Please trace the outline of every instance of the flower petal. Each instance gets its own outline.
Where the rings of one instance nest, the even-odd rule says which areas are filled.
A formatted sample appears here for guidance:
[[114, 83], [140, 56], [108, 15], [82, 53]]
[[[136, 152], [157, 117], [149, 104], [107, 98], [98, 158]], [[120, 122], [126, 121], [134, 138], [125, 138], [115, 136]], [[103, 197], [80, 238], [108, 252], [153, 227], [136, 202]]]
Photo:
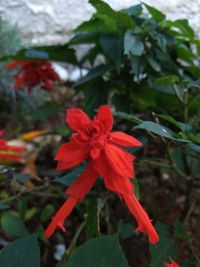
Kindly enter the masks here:
[[92, 163], [93, 162], [89, 163], [85, 170], [76, 180], [66, 191], [66, 194], [73, 196], [77, 198], [81, 199], [90, 191], [94, 184], [98, 176], [97, 172], [93, 169]]
[[112, 141], [114, 143], [121, 146], [128, 147], [138, 146], [142, 146], [142, 143], [140, 141], [133, 137], [129, 135], [119, 131], [116, 131], [111, 133]]
[[108, 105], [105, 105], [101, 106], [98, 110], [97, 114], [95, 118], [99, 121], [104, 125], [105, 133], [110, 132], [112, 130], [113, 124], [113, 118], [111, 110]]
[[58, 165], [56, 170], [61, 170], [59, 171], [73, 167], [78, 164], [82, 162], [88, 157], [89, 153], [89, 151], [87, 143], [77, 143], [72, 140], [72, 141], [62, 145], [59, 149], [54, 160], [61, 161]]
[[91, 122], [90, 118], [88, 117], [86, 113], [84, 113], [81, 109], [75, 108], [67, 110], [66, 115], [66, 120], [68, 124], [73, 131], [86, 131], [87, 129], [87, 127]]
[[95, 170], [96, 172], [97, 170], [98, 175], [102, 177], [104, 181], [105, 185], [107, 189], [116, 192], [121, 198], [121, 195], [129, 194], [133, 194], [134, 190], [134, 187], [129, 178], [121, 176], [117, 173], [111, 168], [110, 167], [108, 163], [102, 155], [93, 161], [93, 166]]
[[64, 224], [65, 219], [69, 216], [75, 206], [78, 201], [78, 199], [74, 197], [70, 196], [64, 203], [53, 218], [51, 222], [47, 228], [45, 232], [45, 236], [48, 238], [53, 234], [56, 229], [56, 228], [60, 228], [61, 230], [65, 231]]
[[110, 166], [120, 175], [126, 177], [132, 178], [134, 177], [133, 164], [132, 162], [135, 158], [129, 153], [114, 145], [108, 144], [107, 144], [104, 149], [103, 153], [104, 153], [107, 160]]
[[151, 244], [155, 244], [159, 241], [159, 237], [149, 218], [148, 214], [146, 212], [142, 207], [135, 196], [136, 195], [124, 195], [123, 198], [129, 210], [135, 218], [138, 224], [138, 228], [136, 231], [142, 232], [147, 234], [150, 242]]
[[164, 264], [165, 267], [180, 267], [180, 265], [175, 262], [176, 261], [171, 260], [171, 264], [165, 263]]

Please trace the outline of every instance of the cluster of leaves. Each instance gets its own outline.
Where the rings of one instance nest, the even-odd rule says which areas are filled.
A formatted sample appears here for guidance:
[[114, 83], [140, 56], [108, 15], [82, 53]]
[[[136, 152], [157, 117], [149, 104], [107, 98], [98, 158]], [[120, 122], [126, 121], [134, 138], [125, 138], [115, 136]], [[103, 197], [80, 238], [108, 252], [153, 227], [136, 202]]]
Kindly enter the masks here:
[[[99, 0], [89, 0], [96, 11], [90, 20], [83, 23], [75, 30], [75, 35], [70, 42], [64, 45], [23, 49], [13, 55], [16, 50], [6, 51], [0, 55], [1, 60], [15, 59], [48, 60], [68, 63], [80, 68], [87, 69], [88, 73], [76, 82], [75, 89], [84, 93], [84, 109], [91, 114], [102, 104], [111, 104], [115, 110], [114, 115], [119, 124], [131, 133], [137, 131], [143, 139], [145, 144], [159, 142], [163, 149], [162, 158], [153, 163], [167, 162], [186, 186], [186, 194], [182, 219], [187, 215], [192, 200], [191, 191], [199, 185], [198, 178], [200, 174], [200, 123], [199, 119], [200, 111], [200, 70], [199, 66], [200, 48], [200, 42], [186, 20], [169, 21], [162, 12], [146, 4], [141, 4], [119, 11], [115, 11], [107, 4]], [[47, 190], [50, 197], [55, 195], [62, 201], [63, 195], [53, 187], [52, 192], [47, 182], [44, 186], [31, 190], [19, 191], [19, 196], [30, 193], [30, 197], [20, 198], [17, 207], [18, 213], [5, 210], [8, 206], [0, 204], [2, 212], [1, 227], [8, 236], [19, 238], [3, 248], [0, 253], [0, 267], [11, 266], [40, 266], [38, 239], [46, 245], [47, 241], [43, 237], [43, 228], [41, 224], [33, 230], [39, 231], [39, 235], [32, 235], [23, 222], [29, 225], [29, 220], [38, 216], [37, 208], [29, 209], [27, 203], [34, 196], [41, 197], [41, 190]], [[97, 237], [85, 243], [69, 258], [76, 245], [82, 228], [79, 228], [69, 248], [63, 261], [59, 262], [59, 267], [95, 266], [112, 266], [127, 267], [128, 264], [120, 245], [118, 236]], [[150, 267], [163, 267], [163, 262], [169, 262], [170, 257], [176, 260], [177, 253], [175, 245], [170, 239], [175, 237], [187, 242], [190, 239], [180, 221], [176, 220], [172, 229], [159, 223], [157, 227], [161, 240], [157, 246], [150, 247], [151, 258]], [[63, 108], [63, 101], [56, 101], [52, 100], [47, 103], [36, 93], [31, 99], [29, 103], [20, 102], [18, 113], [21, 122], [25, 120], [25, 129], [23, 123], [16, 129], [19, 133], [27, 128], [27, 120], [29, 125], [42, 125]], [[87, 228], [87, 237], [93, 237], [99, 235], [99, 214], [103, 205], [102, 200], [91, 197], [89, 201], [86, 221], [82, 226]], [[69, 186], [78, 176], [85, 167], [82, 166], [65, 175], [53, 176], [56, 185]], [[133, 233], [133, 226], [119, 221], [117, 230], [121, 239], [130, 238]], [[55, 211], [53, 204], [46, 204], [39, 213], [42, 224], [47, 222]], [[81, 59], [77, 59], [75, 55], [75, 47], [87, 44], [89, 48], [87, 53], [83, 55]], [[19, 174], [14, 176], [14, 180], [24, 185], [29, 181], [30, 177]], [[183, 267], [196, 267], [194, 263], [189, 260], [183, 260]], [[52, 127], [54, 132], [63, 135], [69, 134], [61, 128], [57, 129]], [[5, 110], [9, 114], [8, 106], [4, 99], [0, 100], [5, 106]], [[136, 194], [139, 198], [138, 184], [136, 180]], [[7, 49], [6, 43], [11, 43], [6, 39], [3, 49]], [[33, 97], [39, 106], [33, 106]], [[3, 201], [12, 205], [12, 196], [10, 201]], [[10, 35], [6, 33], [8, 40]], [[44, 177], [49, 176], [45, 173]]]

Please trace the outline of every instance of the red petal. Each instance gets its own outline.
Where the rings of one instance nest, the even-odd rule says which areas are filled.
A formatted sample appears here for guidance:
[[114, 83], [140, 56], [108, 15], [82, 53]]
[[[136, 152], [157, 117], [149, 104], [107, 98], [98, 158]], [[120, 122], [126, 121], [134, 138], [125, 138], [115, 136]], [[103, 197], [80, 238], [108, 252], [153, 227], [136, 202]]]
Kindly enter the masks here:
[[133, 137], [122, 132], [118, 131], [116, 132], [112, 132], [111, 135], [113, 144], [114, 143], [121, 146], [128, 147], [138, 146], [142, 146], [142, 143], [140, 141]]
[[172, 264], [165, 263], [165, 265], [163, 266], [168, 267], [179, 267], [181, 266], [172, 260], [171, 263]]
[[82, 162], [88, 157], [89, 153], [89, 151], [87, 143], [77, 143], [72, 140], [72, 141], [62, 145], [59, 149], [54, 160], [61, 161], [58, 165], [57, 170], [62, 170], [70, 168]]
[[121, 176], [112, 169], [107, 162], [103, 156], [101, 156], [94, 161], [93, 162], [94, 169], [98, 172], [99, 176], [100, 176], [104, 179], [105, 185], [107, 189], [116, 192], [121, 198], [121, 195], [129, 194], [133, 194], [134, 190], [133, 184], [130, 181], [128, 177], [125, 177]]
[[148, 236], [149, 240], [151, 244], [155, 244], [159, 241], [159, 237], [149, 218], [147, 213], [146, 212], [142, 207], [135, 196], [136, 195], [124, 195], [123, 197], [128, 208], [132, 214], [135, 218], [138, 224], [138, 228], [137, 231], [146, 233]]
[[75, 197], [81, 199], [90, 191], [94, 184], [98, 176], [97, 172], [94, 169], [92, 165], [92, 163], [89, 163], [85, 170], [76, 180], [67, 190], [66, 192], [67, 194]]
[[69, 216], [75, 206], [78, 201], [78, 199], [71, 196], [70, 196], [61, 207], [53, 218], [51, 222], [47, 228], [45, 232], [45, 236], [48, 238], [53, 234], [57, 227], [63, 230], [64, 232], [64, 222], [66, 218], [67, 217]]
[[114, 145], [108, 144], [107, 144], [104, 149], [103, 153], [105, 153], [105, 156], [110, 166], [120, 175], [125, 177], [134, 178], [133, 165], [132, 161], [134, 160], [134, 157], [129, 153]]
[[14, 89], [17, 89], [23, 87], [25, 83], [25, 76], [18, 76], [18, 78], [16, 78], [15, 85], [14, 84]]
[[12, 69], [10, 68], [15, 68], [17, 66], [22, 64], [18, 61], [13, 61], [7, 64], [6, 65], [7, 68]]
[[105, 130], [105, 133], [111, 131], [113, 126], [113, 118], [112, 113], [109, 107], [110, 106], [103, 105], [105, 106], [101, 106], [98, 110], [97, 114], [96, 119], [101, 122], [104, 126]]
[[66, 120], [72, 130], [77, 131], [83, 131], [87, 130], [87, 127], [91, 122], [90, 118], [88, 117], [86, 113], [84, 113], [81, 109], [75, 108], [73, 109], [71, 109], [67, 110], [66, 116]]

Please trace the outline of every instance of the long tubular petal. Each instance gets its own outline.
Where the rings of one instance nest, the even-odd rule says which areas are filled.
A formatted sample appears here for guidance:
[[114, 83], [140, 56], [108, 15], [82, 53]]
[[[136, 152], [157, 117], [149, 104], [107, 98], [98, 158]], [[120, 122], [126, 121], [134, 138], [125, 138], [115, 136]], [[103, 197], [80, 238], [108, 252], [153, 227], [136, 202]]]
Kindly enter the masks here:
[[79, 199], [72, 196], [70, 196], [64, 203], [58, 211], [53, 218], [51, 222], [47, 228], [45, 232], [45, 236], [48, 238], [52, 235], [57, 228], [59, 228], [64, 231], [66, 231], [64, 227], [64, 223], [65, 219], [69, 216], [76, 204], [79, 200]]
[[94, 169], [92, 163], [93, 162], [89, 163], [85, 170], [75, 181], [66, 191], [66, 194], [73, 196], [80, 199], [84, 198], [85, 195], [90, 191], [94, 184], [98, 176], [98, 174]]
[[134, 190], [134, 186], [133, 185], [128, 177], [124, 177], [120, 175], [112, 169], [102, 155], [100, 157], [95, 160], [94, 160], [93, 164], [94, 168], [103, 179], [106, 187], [107, 189], [116, 193], [121, 197], [123, 195], [129, 194], [133, 194]]
[[107, 161], [111, 167], [112, 168], [120, 175], [122, 176], [131, 178], [134, 177], [133, 168], [133, 164], [132, 162], [135, 158], [129, 153], [114, 145], [108, 144], [105, 147], [103, 152]]
[[67, 110], [66, 115], [66, 120], [68, 124], [73, 131], [87, 131], [87, 127], [91, 122], [90, 118], [88, 117], [86, 113], [84, 113], [81, 109], [75, 108]]
[[105, 133], [106, 133], [110, 132], [113, 126], [113, 118], [112, 113], [109, 107], [110, 106], [104, 105], [102, 106], [98, 109], [98, 110], [97, 114], [96, 119], [101, 122], [104, 126]]
[[67, 142], [69, 143], [64, 144], [59, 148], [55, 158], [55, 160], [60, 161], [60, 163], [58, 163], [57, 170], [59, 171], [66, 170], [73, 167], [82, 162], [89, 156], [89, 149], [87, 144], [85, 143], [77, 143], [72, 140], [73, 141]]
[[123, 198], [128, 208], [131, 213], [135, 218], [138, 224], [138, 228], [136, 231], [142, 232], [147, 234], [149, 239], [149, 241], [151, 244], [155, 244], [159, 241], [159, 237], [149, 218], [148, 214], [146, 212], [142, 207], [135, 196], [136, 195], [124, 195]]
[[129, 135], [119, 131], [115, 131], [117, 132], [111, 132], [112, 142], [118, 145], [126, 147], [142, 146], [142, 143], [140, 141], [133, 137]]

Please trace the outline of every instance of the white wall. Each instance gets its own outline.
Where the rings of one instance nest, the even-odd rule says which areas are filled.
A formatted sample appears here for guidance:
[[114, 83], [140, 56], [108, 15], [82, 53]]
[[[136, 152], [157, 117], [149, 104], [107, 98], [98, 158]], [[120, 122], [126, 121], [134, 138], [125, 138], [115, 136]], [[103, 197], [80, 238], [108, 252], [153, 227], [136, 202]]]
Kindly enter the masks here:
[[[88, 4], [88, 0], [0, 0], [0, 16], [14, 24], [16, 24], [21, 32], [24, 41], [33, 45], [56, 44], [63, 43], [69, 39], [73, 29], [83, 21], [89, 19], [94, 9]], [[158, 8], [166, 13], [170, 19], [183, 18], [188, 18], [191, 24], [198, 34], [200, 33], [200, 0], [145, 0], [143, 1]], [[138, 0], [104, 0], [108, 3], [115, 9], [119, 9], [133, 5], [139, 2]]]

